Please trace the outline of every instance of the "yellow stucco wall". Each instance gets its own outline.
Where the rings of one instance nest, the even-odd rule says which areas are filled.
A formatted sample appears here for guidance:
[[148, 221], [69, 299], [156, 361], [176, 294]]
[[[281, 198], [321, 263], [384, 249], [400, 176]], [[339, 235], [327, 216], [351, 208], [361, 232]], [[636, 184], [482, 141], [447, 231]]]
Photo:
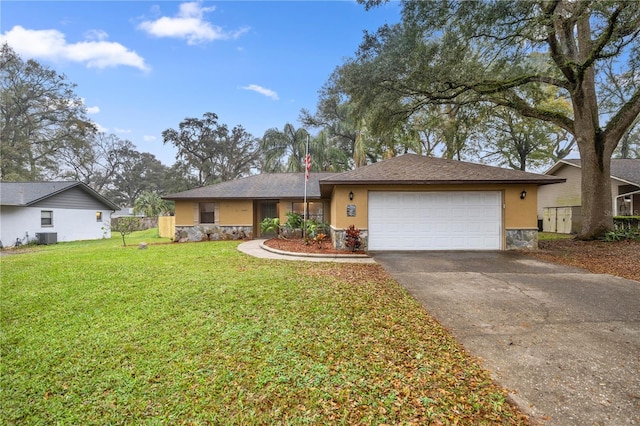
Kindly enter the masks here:
[[[215, 201], [218, 205], [217, 211], [216, 224], [226, 226], [253, 226], [253, 200], [222, 200], [220, 201]], [[195, 212], [199, 201], [195, 200], [189, 200], [187, 201], [179, 200], [175, 202], [175, 226], [193, 226]], [[202, 200], [206, 202], [211, 200]]]
[[[357, 228], [364, 229], [368, 229], [368, 213], [367, 209], [368, 203], [368, 191], [376, 188], [374, 187], [369, 187], [348, 185], [350, 186], [335, 186], [333, 192], [331, 202], [331, 226], [337, 229], [344, 229], [353, 224]], [[347, 205], [354, 205], [356, 209], [354, 217], [347, 216]], [[353, 192], [353, 200], [349, 199], [349, 192]]]
[[[537, 185], [528, 185], [514, 184], [512, 185], [426, 185], [382, 185], [360, 186], [352, 185], [334, 186], [331, 203], [331, 225], [337, 229], [343, 229], [353, 224], [356, 228], [368, 229], [368, 191], [501, 191], [503, 195], [503, 216], [505, 229], [516, 229], [537, 228]], [[356, 206], [356, 215], [352, 217], [347, 216], [347, 207], [350, 203]], [[524, 189], [527, 193], [526, 199], [521, 200], [519, 196]], [[354, 194], [353, 200], [349, 200], [350, 191]]]
[[193, 226], [194, 222], [194, 201], [186, 201], [177, 200], [175, 203], [175, 226]]
[[219, 210], [220, 214], [219, 221], [219, 225], [228, 226], [253, 226], [253, 200], [223, 200], [219, 202]]
[[[537, 195], [538, 185], [513, 185], [505, 188], [503, 195], [505, 229], [520, 229], [533, 228], [537, 229]], [[520, 199], [520, 195], [523, 189], [527, 192], [525, 200]]]
[[[353, 224], [358, 228], [368, 229], [368, 191], [501, 191], [503, 195], [503, 216], [505, 229], [518, 229], [537, 228], [537, 185], [529, 185], [513, 184], [511, 185], [406, 185], [373, 185], [369, 186], [343, 185], [335, 185], [330, 203], [329, 211], [325, 211], [325, 220], [337, 229], [343, 229]], [[252, 200], [219, 200], [219, 216], [216, 221], [219, 225], [232, 226], [252, 226], [254, 212]], [[175, 226], [192, 226], [194, 222], [194, 211], [197, 201], [175, 201]], [[287, 219], [286, 213], [290, 210], [292, 201], [302, 202], [302, 200], [288, 200], [279, 202], [278, 211], [281, 223], [286, 223]], [[356, 207], [356, 215], [352, 217], [347, 216], [347, 207], [350, 203]], [[524, 200], [520, 200], [520, 193], [526, 189], [527, 195]], [[349, 192], [354, 193], [353, 200], [349, 200]]]

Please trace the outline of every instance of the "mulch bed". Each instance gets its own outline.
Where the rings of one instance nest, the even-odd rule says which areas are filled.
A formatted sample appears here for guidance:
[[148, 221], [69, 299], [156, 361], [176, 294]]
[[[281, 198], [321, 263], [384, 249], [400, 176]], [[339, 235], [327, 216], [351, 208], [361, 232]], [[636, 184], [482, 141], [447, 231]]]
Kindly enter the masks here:
[[332, 245], [331, 241], [327, 240], [323, 241], [321, 245], [319, 245], [315, 242], [311, 242], [310, 244], [306, 244], [302, 239], [288, 239], [274, 238], [269, 240], [265, 241], [265, 245], [272, 248], [284, 251], [298, 253], [325, 254], [323, 255], [344, 254], [364, 254], [364, 250], [358, 250], [354, 252], [343, 250], [335, 250]]
[[539, 250], [526, 253], [541, 259], [582, 268], [594, 273], [609, 274], [634, 280], [640, 281], [640, 241], [622, 241], [614, 242], [592, 241], [587, 242], [571, 239], [561, 239], [563, 240], [543, 241], [539, 242]]

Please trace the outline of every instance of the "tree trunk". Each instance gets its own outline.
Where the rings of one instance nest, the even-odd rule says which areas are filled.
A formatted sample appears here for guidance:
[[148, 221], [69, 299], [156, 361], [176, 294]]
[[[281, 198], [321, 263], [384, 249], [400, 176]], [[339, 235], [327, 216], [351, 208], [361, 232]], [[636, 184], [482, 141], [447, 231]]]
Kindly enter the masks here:
[[[581, 160], [582, 227], [577, 239], [586, 240], [596, 239], [613, 229], [611, 188], [610, 175], [611, 156], [617, 143], [606, 139], [600, 126], [598, 112], [598, 105], [595, 81], [595, 70], [593, 65], [584, 71], [576, 70], [577, 84], [572, 94], [572, 101], [574, 112], [574, 129]], [[582, 16], [577, 23], [577, 58], [579, 63], [583, 63], [588, 60], [592, 52], [591, 30], [588, 16]]]
[[582, 240], [593, 240], [613, 229], [611, 187], [610, 172], [611, 156], [596, 151], [594, 142], [585, 141], [586, 143], [580, 144], [582, 183], [582, 228], [577, 237]]

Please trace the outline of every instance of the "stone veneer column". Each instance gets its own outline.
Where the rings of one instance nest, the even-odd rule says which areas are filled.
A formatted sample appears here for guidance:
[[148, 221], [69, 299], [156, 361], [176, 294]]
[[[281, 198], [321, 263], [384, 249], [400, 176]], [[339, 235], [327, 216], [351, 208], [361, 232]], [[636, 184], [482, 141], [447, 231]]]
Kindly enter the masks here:
[[506, 250], [523, 249], [531, 249], [533, 250], [538, 248], [538, 229], [506, 229]]
[[[342, 250], [349, 251], [345, 243], [345, 229], [337, 229], [330, 226], [330, 236], [332, 241], [333, 247], [337, 250]], [[361, 229], [360, 232], [361, 246], [360, 250], [367, 250], [368, 246], [368, 229]]]
[[174, 241], [179, 242], [192, 242], [212, 240], [234, 240], [253, 239], [253, 226], [229, 226], [207, 225], [196, 225], [194, 226], [176, 226], [175, 231]]

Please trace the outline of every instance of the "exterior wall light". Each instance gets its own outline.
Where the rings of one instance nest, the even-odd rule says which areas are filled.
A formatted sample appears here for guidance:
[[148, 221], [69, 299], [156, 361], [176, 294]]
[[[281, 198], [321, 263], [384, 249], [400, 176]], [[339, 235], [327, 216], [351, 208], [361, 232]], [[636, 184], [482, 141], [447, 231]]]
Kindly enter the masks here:
[[354, 197], [354, 195], [352, 191], [350, 191], [349, 196], [349, 200], [350, 200], [352, 201]]
[[523, 190], [520, 195], [520, 199], [523, 200], [525, 199], [527, 194], [526, 190]]

